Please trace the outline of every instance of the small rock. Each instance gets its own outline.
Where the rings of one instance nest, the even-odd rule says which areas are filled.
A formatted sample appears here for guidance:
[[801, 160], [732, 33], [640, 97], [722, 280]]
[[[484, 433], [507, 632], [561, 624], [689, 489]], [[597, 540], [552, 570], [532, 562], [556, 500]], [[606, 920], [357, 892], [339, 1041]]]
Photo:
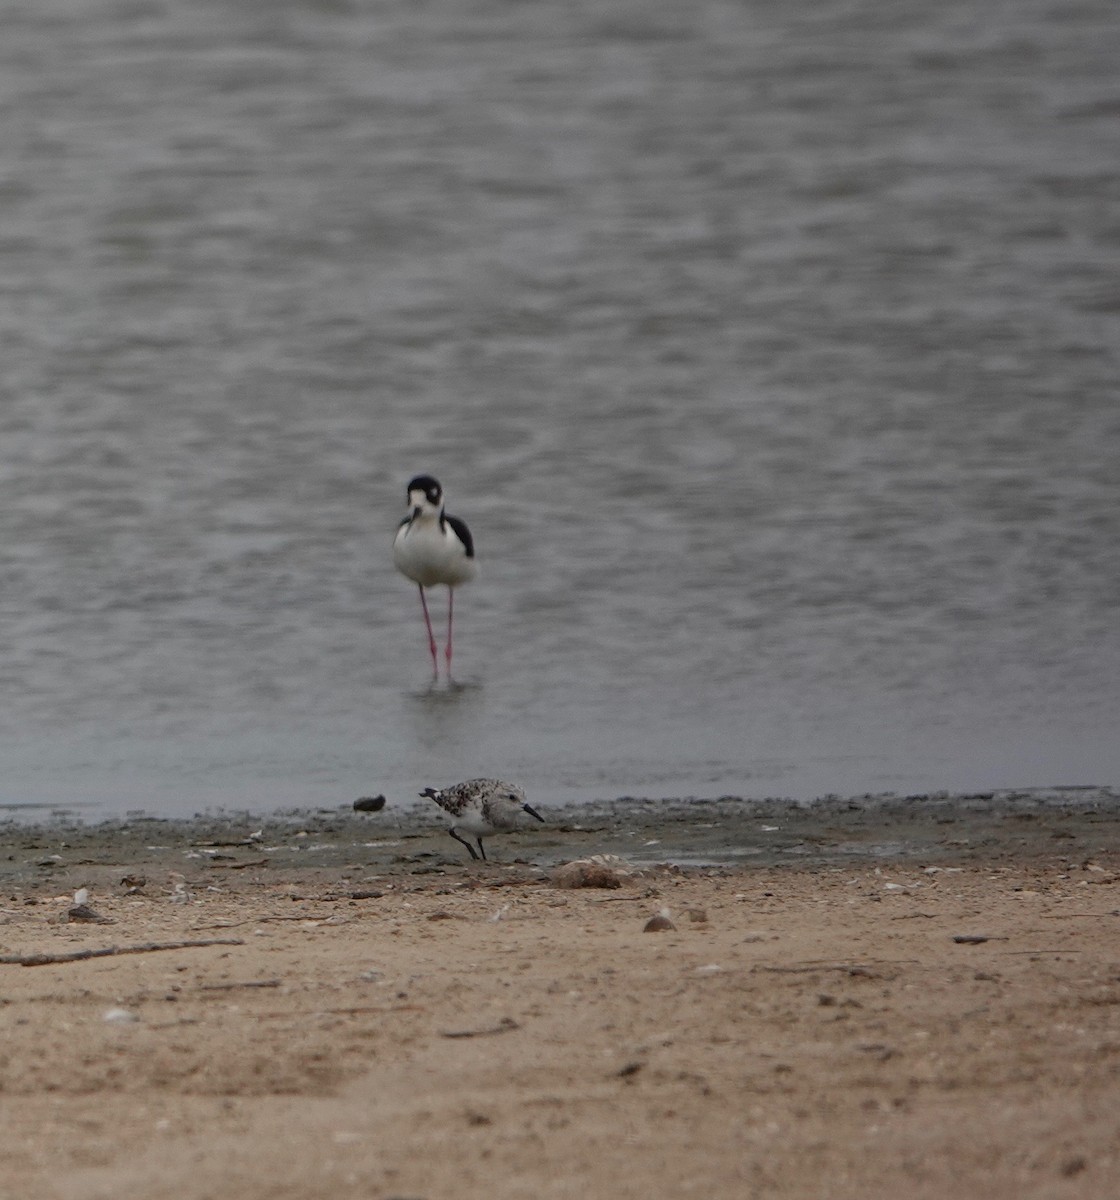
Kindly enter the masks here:
[[122, 1025], [133, 1024], [139, 1022], [140, 1017], [136, 1014], [126, 1009], [118, 1007], [114, 1007], [107, 1010], [103, 1015], [103, 1020], [108, 1023]]
[[560, 865], [551, 872], [550, 879], [554, 886], [562, 888], [592, 888], [617, 889], [622, 886], [622, 878], [618, 870], [608, 865], [587, 860], [578, 860]]
[[857, 1049], [861, 1052], [870, 1056], [877, 1061], [884, 1062], [894, 1057], [897, 1053], [892, 1046], [881, 1043], [866, 1043], [858, 1045]]
[[385, 795], [379, 795], [372, 797], [363, 797], [358, 799], [353, 802], [354, 811], [371, 812], [381, 811], [385, 807], [386, 801]]
[[97, 912], [85, 903], [72, 905], [67, 912], [67, 918], [69, 922], [113, 923], [111, 919]]
[[658, 914], [650, 918], [646, 923], [643, 930], [645, 932], [658, 932], [675, 930], [676, 927], [671, 920], [667, 909], [662, 909]]

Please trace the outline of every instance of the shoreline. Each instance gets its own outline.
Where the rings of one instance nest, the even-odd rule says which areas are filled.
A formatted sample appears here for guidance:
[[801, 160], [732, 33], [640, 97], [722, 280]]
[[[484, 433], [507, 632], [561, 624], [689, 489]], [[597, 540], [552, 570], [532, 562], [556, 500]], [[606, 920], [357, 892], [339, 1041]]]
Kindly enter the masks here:
[[[1120, 789], [1093, 787], [1011, 789], [982, 793], [824, 797], [806, 804], [778, 799], [713, 798], [653, 799], [627, 797], [541, 812], [547, 823], [489, 839], [489, 853], [495, 865], [517, 862], [544, 871], [568, 859], [594, 854], [611, 854], [637, 864], [766, 866], [794, 862], [807, 866], [860, 860], [966, 862], [997, 847], [1004, 853], [1032, 857], [1063, 847], [1066, 854], [1120, 850]], [[91, 867], [146, 862], [155, 869], [193, 863], [239, 869], [248, 861], [267, 869], [328, 868], [347, 864], [392, 871], [451, 869], [465, 865], [465, 853], [449, 837], [436, 807], [417, 801], [404, 809], [391, 806], [370, 814], [352, 808], [294, 810], [265, 816], [235, 812], [201, 813], [189, 818], [131, 817], [90, 822], [57, 817], [47, 821], [0, 820], [0, 882], [25, 880], [81, 864]]]

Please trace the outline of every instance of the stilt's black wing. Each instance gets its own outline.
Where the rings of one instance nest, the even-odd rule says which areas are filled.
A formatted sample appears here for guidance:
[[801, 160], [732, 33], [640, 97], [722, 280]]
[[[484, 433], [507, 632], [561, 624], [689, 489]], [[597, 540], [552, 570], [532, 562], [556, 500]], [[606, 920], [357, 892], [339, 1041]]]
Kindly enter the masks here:
[[445, 514], [445, 519], [452, 529], [462, 542], [466, 550], [467, 558], [474, 558], [474, 545], [472, 536], [467, 526], [461, 519]]

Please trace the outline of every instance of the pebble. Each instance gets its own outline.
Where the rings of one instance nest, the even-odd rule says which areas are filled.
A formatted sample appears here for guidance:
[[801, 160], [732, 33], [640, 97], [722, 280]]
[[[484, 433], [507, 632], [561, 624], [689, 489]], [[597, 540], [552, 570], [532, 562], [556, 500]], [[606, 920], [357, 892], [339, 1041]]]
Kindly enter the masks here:
[[550, 880], [554, 886], [562, 888], [592, 888], [617, 889], [622, 886], [622, 874], [615, 868], [604, 863], [598, 863], [588, 860], [577, 860], [559, 866], [551, 872]]
[[107, 1010], [103, 1015], [103, 1020], [108, 1023], [123, 1025], [138, 1023], [140, 1019], [138, 1015], [126, 1009], [119, 1007], [115, 1007]]
[[645, 932], [655, 932], [676, 930], [676, 927], [669, 917], [668, 910], [663, 909], [660, 913], [650, 918], [646, 923], [643, 930]]
[[67, 911], [67, 920], [71, 922], [112, 923], [112, 919], [105, 916], [94, 910], [85, 903], [72, 905]]

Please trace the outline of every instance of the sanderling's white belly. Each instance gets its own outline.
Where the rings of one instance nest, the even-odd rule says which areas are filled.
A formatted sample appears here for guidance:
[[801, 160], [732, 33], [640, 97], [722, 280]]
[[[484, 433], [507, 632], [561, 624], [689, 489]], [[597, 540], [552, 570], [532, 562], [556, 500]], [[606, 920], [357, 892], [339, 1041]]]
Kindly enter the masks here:
[[480, 812], [468, 809], [458, 816], [453, 816], [446, 814], [451, 824], [457, 829], [475, 836], [486, 836], [498, 831], [506, 826], [497, 827], [483, 816]]

